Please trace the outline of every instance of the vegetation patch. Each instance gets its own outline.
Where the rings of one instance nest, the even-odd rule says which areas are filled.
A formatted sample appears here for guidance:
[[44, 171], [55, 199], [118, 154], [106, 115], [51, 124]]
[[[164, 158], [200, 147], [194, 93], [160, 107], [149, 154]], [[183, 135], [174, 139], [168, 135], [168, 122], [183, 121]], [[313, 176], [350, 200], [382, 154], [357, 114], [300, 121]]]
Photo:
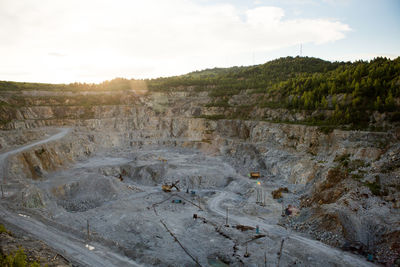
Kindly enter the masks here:
[[365, 175], [358, 173], [354, 173], [356, 174], [351, 174], [351, 178], [357, 181], [360, 181], [364, 176]]
[[[0, 266], [7, 267], [41, 267], [41, 265], [36, 261], [29, 261], [27, 260], [27, 256], [23, 248], [19, 248], [16, 252], [6, 255], [1, 253], [0, 256]], [[48, 264], [44, 265], [47, 266], [47, 265]]]
[[226, 108], [231, 106], [228, 102], [229, 99], [219, 99], [221, 100], [217, 100], [217, 101], [206, 104], [205, 107], [222, 107]]
[[227, 119], [227, 117], [223, 114], [217, 114], [213, 115], [202, 115], [197, 118], [202, 118], [212, 120], [216, 120]]
[[110, 81], [105, 81], [101, 83], [97, 84], [91, 83], [81, 83], [59, 84], [38, 83], [18, 82], [4, 81], [0, 81], [0, 91], [58, 91], [104, 91], [131, 90], [139, 86], [144, 82], [139, 80], [130, 80], [122, 78], [117, 78]]
[[350, 154], [344, 154], [342, 155], [337, 155], [334, 160], [334, 162], [336, 162], [340, 164], [341, 166], [346, 167], [349, 165], [350, 159]]
[[[289, 112], [306, 111], [306, 119], [294, 123], [299, 124], [319, 126], [322, 133], [329, 133], [335, 128], [346, 130], [372, 130], [385, 131], [382, 126], [373, 121], [373, 116], [376, 112], [388, 114], [384, 120], [394, 123], [400, 123], [400, 116], [398, 100], [400, 96], [399, 78], [400, 74], [400, 57], [393, 60], [380, 57], [370, 61], [342, 62], [330, 62], [315, 58], [303, 57], [286, 57], [255, 66], [210, 69], [189, 73], [185, 75], [153, 79], [139, 80], [118, 78], [98, 84], [75, 83], [69, 84], [24, 83], [0, 81], [0, 91], [21, 91], [25, 90], [52, 91], [131, 91], [137, 89], [156, 92], [193, 91], [206, 91], [211, 99], [206, 107], [217, 107], [232, 108], [227, 117], [234, 119], [259, 119], [252, 116], [251, 109], [229, 104], [230, 97], [238, 94], [251, 95], [249, 105], [255, 108], [285, 109]], [[51, 97], [47, 105], [74, 105], [85, 106], [115, 104], [120, 104], [125, 98], [118, 96], [102, 97], [89, 96], [68, 102], [59, 97]], [[9, 104], [13, 106], [33, 106], [31, 102], [25, 103], [24, 97], [16, 96]], [[276, 123], [289, 123], [276, 117]], [[37, 99], [38, 103], [46, 100]], [[0, 106], [6, 105], [1, 101]]]
[[0, 224], [0, 234], [3, 233], [5, 233], [11, 235], [11, 232], [7, 230], [3, 224]]
[[[17, 251], [9, 253], [5, 253], [1, 248], [0, 251], [0, 266], [5, 267], [41, 267], [41, 265], [36, 261], [31, 261], [27, 260], [27, 256], [23, 248], [19, 247]], [[7, 230], [3, 224], [0, 224], [0, 235], [5, 234], [11, 236], [11, 232]]]
[[[400, 72], [400, 58], [392, 60], [385, 58], [377, 58], [369, 62], [363, 61], [351, 62], [330, 62], [315, 58], [301, 57], [287, 57], [271, 61], [261, 65], [242, 67], [210, 69], [173, 77], [147, 80], [150, 90], [157, 91], [169, 91], [178, 88], [193, 87], [197, 90], [209, 91], [209, 97], [230, 97], [244, 91], [248, 94], [262, 94], [253, 104], [258, 108], [283, 108], [289, 110], [330, 111], [327, 117], [313, 117], [301, 122], [303, 124], [321, 126], [327, 125], [331, 127], [321, 128], [328, 133], [334, 127], [349, 130], [366, 129], [371, 127], [370, 119], [374, 111], [393, 113], [388, 119], [393, 122], [400, 122], [400, 116], [395, 99], [400, 97], [400, 89], [398, 85]], [[240, 118], [244, 114], [232, 114], [231, 118]], [[227, 106], [224, 104], [218, 102], [218, 106]]]
[[336, 127], [334, 126], [320, 126], [319, 128], [318, 126], [318, 131], [322, 132], [320, 133], [328, 134], [332, 133]]
[[366, 182], [364, 185], [368, 187], [370, 189], [371, 193], [375, 195], [376, 196], [380, 196], [381, 194], [381, 187], [379, 183], [375, 182]]
[[351, 172], [357, 170], [361, 170], [359, 169], [367, 167], [371, 164], [364, 162], [366, 161], [359, 159], [355, 159], [357, 160], [351, 160], [348, 165], [350, 173]]

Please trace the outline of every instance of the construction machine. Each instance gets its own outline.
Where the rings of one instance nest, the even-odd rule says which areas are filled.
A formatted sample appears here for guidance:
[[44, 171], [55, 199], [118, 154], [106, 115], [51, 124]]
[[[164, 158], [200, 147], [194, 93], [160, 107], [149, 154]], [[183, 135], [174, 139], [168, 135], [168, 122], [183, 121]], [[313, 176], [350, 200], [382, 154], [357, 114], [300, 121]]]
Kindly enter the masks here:
[[158, 160], [164, 163], [168, 162], [166, 161], [168, 160], [161, 157], [159, 157]]
[[177, 186], [177, 185], [180, 181], [181, 180], [177, 180], [177, 181], [171, 184], [172, 185], [167, 184], [163, 184], [162, 186], [162, 190], [165, 192], [171, 192], [173, 188], [176, 188], [177, 191], [180, 192], [180, 190]]
[[249, 177], [252, 179], [257, 179], [261, 177], [260, 172], [256, 171], [252, 171], [254, 172], [250, 172]]

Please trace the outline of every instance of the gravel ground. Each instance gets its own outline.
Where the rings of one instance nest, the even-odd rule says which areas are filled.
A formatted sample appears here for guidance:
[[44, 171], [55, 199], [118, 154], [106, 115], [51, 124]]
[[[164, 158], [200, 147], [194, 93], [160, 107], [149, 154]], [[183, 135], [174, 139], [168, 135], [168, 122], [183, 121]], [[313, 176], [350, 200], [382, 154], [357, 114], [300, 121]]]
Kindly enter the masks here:
[[[57, 240], [58, 248], [81, 265], [96, 265], [102, 258], [112, 265], [134, 265], [138, 264], [158, 266], [208, 266], [211, 261], [224, 262], [233, 266], [261, 266], [266, 258], [267, 266], [289, 266], [294, 264], [302, 266], [367, 266], [372, 265], [360, 257], [337, 249], [286, 229], [276, 224], [281, 220], [282, 206], [297, 199], [296, 195], [299, 185], [289, 185], [279, 181], [260, 179], [260, 184], [240, 174], [246, 171], [234, 168], [222, 157], [205, 155], [194, 149], [174, 147], [144, 146], [140, 148], [101, 151], [67, 169], [48, 174], [44, 179], [31, 182], [21, 203], [14, 195], [2, 200], [12, 212], [7, 215], [22, 213], [29, 217], [18, 220], [21, 227], [29, 228], [30, 223], [37, 237], [51, 243], [53, 238]], [[283, 186], [289, 186], [290, 193], [285, 194], [282, 204], [272, 198], [271, 191]], [[161, 190], [161, 184], [178, 181], [181, 192], [166, 193]], [[262, 192], [264, 205], [256, 204], [256, 191]], [[254, 228], [243, 232], [235, 227], [243, 224]], [[84, 247], [85, 241], [93, 247], [93, 251]], [[84, 252], [83, 256], [77, 258], [75, 254]], [[7, 220], [12, 223], [18, 215]], [[225, 215], [228, 209], [228, 223]], [[254, 229], [259, 225], [259, 233]], [[85, 257], [91, 259], [85, 263]], [[50, 229], [43, 229], [48, 224]]]

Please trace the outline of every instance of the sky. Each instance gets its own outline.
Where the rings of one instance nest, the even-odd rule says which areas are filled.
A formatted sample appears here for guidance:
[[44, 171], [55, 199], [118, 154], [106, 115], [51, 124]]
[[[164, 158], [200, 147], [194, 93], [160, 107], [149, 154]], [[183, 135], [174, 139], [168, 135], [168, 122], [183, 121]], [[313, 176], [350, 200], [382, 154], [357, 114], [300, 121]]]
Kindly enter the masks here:
[[301, 55], [335, 61], [369, 60], [379, 56], [394, 58], [400, 56], [400, 0], [197, 0], [18, 0], [0, 0], [0, 80], [32, 82], [66, 83], [77, 82], [99, 82], [119, 77], [141, 79], [178, 75], [207, 68], [241, 66], [260, 64], [281, 57]]

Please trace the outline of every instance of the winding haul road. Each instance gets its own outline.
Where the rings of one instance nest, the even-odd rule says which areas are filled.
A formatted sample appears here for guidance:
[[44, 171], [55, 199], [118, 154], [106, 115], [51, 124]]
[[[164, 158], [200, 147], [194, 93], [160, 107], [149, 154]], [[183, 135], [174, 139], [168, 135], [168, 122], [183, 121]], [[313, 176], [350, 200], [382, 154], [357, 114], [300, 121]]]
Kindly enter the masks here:
[[59, 133], [53, 135], [47, 138], [27, 145], [8, 151], [4, 153], [0, 154], [0, 176], [2, 180], [3, 184], [5, 181], [4, 182], [5, 177], [4, 174], [5, 162], [8, 157], [15, 154], [19, 153], [35, 146], [43, 144], [60, 139], [67, 135], [71, 130], [70, 128], [59, 128]]
[[[290, 239], [300, 243], [301, 247], [299, 249], [307, 248], [311, 251], [318, 251], [320, 257], [324, 257], [332, 259], [341, 266], [377, 266], [357, 256], [329, 246], [321, 242], [304, 237], [291, 232], [277, 225], [268, 224], [257, 218], [249, 218], [248, 215], [241, 216], [237, 216], [233, 214], [229, 214], [230, 219], [240, 224], [253, 226], [258, 225], [260, 226], [260, 230], [264, 230], [265, 233], [271, 237], [277, 236], [281, 238], [285, 238], [286, 242], [290, 242]], [[210, 201], [208, 206], [210, 210], [224, 217], [226, 216], [226, 210], [222, 209], [220, 203], [225, 200], [235, 198], [234, 193], [222, 191]]]
[[[31, 217], [21, 214], [16, 214], [11, 211], [7, 211], [0, 201], [0, 215], [4, 221], [22, 230], [31, 234], [38, 239], [43, 241], [48, 245], [53, 248], [70, 261], [81, 266], [102, 266], [106, 267], [113, 266], [141, 266], [141, 265], [126, 257], [112, 251], [108, 248], [96, 243], [90, 243], [90, 246], [94, 247], [94, 249], [90, 250], [86, 247], [87, 243], [85, 241], [67, 233], [45, 224]], [[4, 176], [5, 160], [10, 156], [26, 150], [35, 146], [43, 144], [63, 138], [70, 132], [71, 128], [60, 128], [58, 133], [47, 138], [18, 148], [4, 153], [0, 155], [0, 174], [4, 183]]]
[[[95, 249], [89, 250], [85, 241], [56, 228], [45, 224], [31, 217], [21, 214], [17, 214], [6, 209], [0, 201], [0, 215], [6, 222], [31, 234], [38, 239], [43, 241], [73, 263], [83, 266], [142, 266], [131, 259], [114, 252], [98, 243], [89, 243]], [[326, 245], [318, 241], [310, 239], [304, 237], [290, 232], [280, 226], [268, 224], [258, 218], [252, 218], [230, 214], [230, 218], [238, 223], [246, 225], [253, 225], [258, 224], [262, 230], [275, 239], [285, 238], [289, 242], [296, 242], [303, 247], [313, 251], [318, 251], [319, 256], [334, 259], [339, 264], [345, 266], [376, 266], [356, 256]], [[0, 155], [0, 175], [4, 181], [4, 174], [5, 163], [8, 157], [36, 146], [60, 139], [64, 137], [70, 132], [71, 128], [60, 128], [58, 133], [47, 138], [15, 149], [4, 153]], [[208, 204], [210, 211], [225, 217], [225, 210], [221, 209], [221, 204], [224, 200], [236, 198], [233, 192], [219, 191], [218, 195], [210, 200]]]

